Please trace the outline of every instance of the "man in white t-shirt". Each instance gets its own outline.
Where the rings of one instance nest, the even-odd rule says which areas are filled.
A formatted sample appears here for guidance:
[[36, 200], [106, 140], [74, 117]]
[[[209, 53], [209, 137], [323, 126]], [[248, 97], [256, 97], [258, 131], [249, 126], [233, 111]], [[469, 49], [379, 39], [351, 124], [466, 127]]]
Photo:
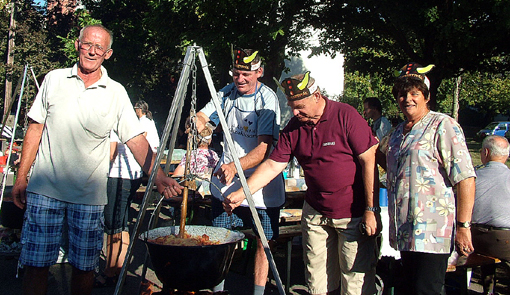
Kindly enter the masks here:
[[[280, 111], [277, 96], [270, 88], [257, 80], [263, 75], [263, 70], [258, 52], [250, 49], [237, 49], [234, 53], [234, 57], [232, 73], [234, 82], [221, 89], [218, 95], [227, 124], [223, 131], [231, 134], [240, 163], [247, 178], [254, 172], [256, 168], [269, 154], [279, 136]], [[246, 226], [254, 228], [253, 221], [246, 201], [234, 211], [232, 217], [228, 216], [221, 203], [226, 196], [240, 187], [240, 183], [230, 147], [225, 144], [223, 154], [214, 172], [211, 189], [213, 197], [212, 203], [213, 225], [219, 227]], [[265, 235], [269, 241], [278, 237], [279, 211], [285, 200], [283, 177], [280, 173], [268, 186], [252, 195], [263, 226]], [[254, 286], [254, 295], [262, 295], [266, 284], [269, 265], [260, 239], [258, 239], [255, 261]], [[210, 120], [218, 125], [219, 121], [214, 103], [211, 101], [197, 113], [197, 125], [200, 131]]]

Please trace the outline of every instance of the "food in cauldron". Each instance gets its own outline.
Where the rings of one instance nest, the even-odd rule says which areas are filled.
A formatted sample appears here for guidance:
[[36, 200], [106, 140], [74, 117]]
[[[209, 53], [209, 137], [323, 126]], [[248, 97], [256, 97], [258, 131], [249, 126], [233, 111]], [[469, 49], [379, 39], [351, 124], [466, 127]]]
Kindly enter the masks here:
[[180, 238], [174, 234], [158, 237], [154, 239], [149, 239], [148, 242], [164, 245], [181, 246], [195, 246], [216, 245], [221, 242], [217, 241], [211, 240], [207, 233], [200, 236], [193, 236], [186, 232], [184, 234], [184, 238]]

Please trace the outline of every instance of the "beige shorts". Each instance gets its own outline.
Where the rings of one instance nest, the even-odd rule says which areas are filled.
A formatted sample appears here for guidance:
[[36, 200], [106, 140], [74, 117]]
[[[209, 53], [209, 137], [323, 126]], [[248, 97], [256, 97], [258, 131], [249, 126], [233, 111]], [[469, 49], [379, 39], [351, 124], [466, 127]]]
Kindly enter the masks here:
[[305, 261], [305, 276], [310, 294], [320, 294], [330, 292], [339, 288], [341, 282], [341, 294], [375, 294], [375, 271], [378, 254], [375, 237], [369, 237], [361, 234], [359, 227], [362, 218], [331, 219], [324, 217], [318, 212], [305, 202], [303, 209], [302, 227], [303, 235], [303, 245]]

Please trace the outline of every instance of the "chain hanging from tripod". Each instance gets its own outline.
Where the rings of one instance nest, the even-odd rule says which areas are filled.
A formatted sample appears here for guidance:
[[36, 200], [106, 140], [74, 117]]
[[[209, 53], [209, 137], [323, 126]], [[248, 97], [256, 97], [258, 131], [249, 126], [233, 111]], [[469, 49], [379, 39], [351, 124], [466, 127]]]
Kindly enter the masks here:
[[[220, 188], [210, 181], [210, 177], [213, 175], [205, 175], [197, 174], [199, 162], [197, 159], [198, 149], [203, 142], [208, 140], [202, 137], [198, 131], [197, 122], [198, 119], [196, 111], [197, 97], [196, 93], [197, 83], [196, 84], [197, 67], [195, 61], [191, 66], [191, 74], [192, 80], [191, 91], [191, 102], [189, 122], [187, 124], [186, 129], [189, 128], [188, 139], [188, 150], [186, 154], [185, 170], [184, 175], [184, 180], [190, 181], [194, 180], [198, 180], [207, 182], [211, 185], [215, 186], [219, 192]], [[205, 128], [212, 128], [206, 126], [210, 123], [206, 123]]]
[[[189, 122], [189, 129], [187, 149], [192, 152], [187, 154], [185, 166], [185, 176], [189, 176], [196, 170], [195, 166], [193, 170], [191, 165], [196, 165], [196, 161], [193, 163], [191, 163], [191, 158], [196, 159], [199, 139], [198, 133], [197, 122], [196, 107], [197, 99], [196, 92], [197, 82], [196, 84], [197, 67], [194, 61], [191, 68], [192, 80], [191, 90], [192, 88], [191, 96], [191, 102]], [[193, 153], [193, 157], [191, 157], [191, 153]]]

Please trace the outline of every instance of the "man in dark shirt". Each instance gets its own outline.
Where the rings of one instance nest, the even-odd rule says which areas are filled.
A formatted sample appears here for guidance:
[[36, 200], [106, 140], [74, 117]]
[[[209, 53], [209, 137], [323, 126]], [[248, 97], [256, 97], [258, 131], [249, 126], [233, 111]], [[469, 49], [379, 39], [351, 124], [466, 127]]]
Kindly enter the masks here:
[[[375, 266], [377, 262], [375, 235], [380, 231], [376, 219], [379, 209], [373, 198], [374, 184], [375, 154], [378, 144], [368, 124], [355, 109], [346, 104], [329, 100], [322, 95], [314, 80], [308, 72], [284, 80], [281, 85], [294, 115], [282, 132], [277, 145], [270, 158], [262, 163], [248, 180], [249, 191], [254, 192], [263, 187], [286, 167], [288, 161], [295, 156], [303, 169], [308, 188], [305, 199], [302, 222], [303, 244], [305, 250], [306, 278], [310, 294], [325, 294], [337, 290], [341, 281], [341, 294], [375, 294]], [[224, 202], [224, 209], [229, 212], [238, 206], [246, 198], [241, 189], [227, 196]]]

